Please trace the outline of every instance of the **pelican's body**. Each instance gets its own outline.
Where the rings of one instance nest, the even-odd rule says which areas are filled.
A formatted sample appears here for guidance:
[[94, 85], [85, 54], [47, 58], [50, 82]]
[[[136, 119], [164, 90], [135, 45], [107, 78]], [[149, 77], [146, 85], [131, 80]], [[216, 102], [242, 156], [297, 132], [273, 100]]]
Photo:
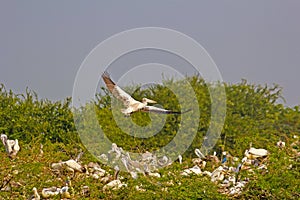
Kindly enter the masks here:
[[68, 170], [74, 173], [74, 172], [78, 172], [82, 173], [86, 172], [86, 171], [85, 167], [81, 166], [79, 163], [72, 159], [69, 160], [64, 162], [63, 162], [67, 167]]
[[180, 114], [184, 112], [175, 112], [170, 110], [166, 110], [161, 108], [159, 108], [152, 106], [148, 106], [148, 103], [156, 103], [156, 101], [150, 99], [144, 98], [143, 97], [142, 102], [136, 100], [124, 91], [112, 81], [108, 73], [104, 72], [102, 75], [102, 77], [107, 87], [112, 94], [121, 101], [122, 101], [124, 105], [126, 108], [121, 110], [126, 116], [130, 116], [133, 113], [139, 111], [146, 112], [150, 112], [166, 114]]
[[61, 189], [56, 187], [53, 187], [49, 188], [43, 188], [42, 193], [42, 197], [44, 198], [48, 198], [53, 197], [59, 194]]

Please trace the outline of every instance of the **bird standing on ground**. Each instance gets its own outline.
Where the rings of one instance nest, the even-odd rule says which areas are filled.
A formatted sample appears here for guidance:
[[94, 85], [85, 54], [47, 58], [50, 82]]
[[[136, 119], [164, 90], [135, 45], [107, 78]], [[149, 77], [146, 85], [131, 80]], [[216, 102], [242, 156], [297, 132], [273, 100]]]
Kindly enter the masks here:
[[133, 98], [127, 93], [124, 91], [112, 81], [108, 73], [104, 72], [102, 75], [103, 80], [105, 83], [109, 91], [117, 98], [123, 103], [126, 108], [121, 110], [121, 112], [126, 115], [124, 116], [129, 116], [133, 113], [139, 111], [145, 112], [149, 112], [165, 114], [181, 114], [190, 111], [191, 109], [188, 110], [183, 112], [177, 111], [168, 110], [160, 108], [153, 106], [149, 106], [146, 104], [151, 103], [156, 103], [156, 101], [146, 98], [142, 98], [142, 102], [138, 101]]
[[40, 196], [37, 191], [37, 189], [35, 186], [32, 190], [34, 194], [27, 200], [40, 200]]
[[20, 147], [17, 139], [13, 140], [8, 140], [7, 135], [3, 134], [1, 134], [1, 138], [2, 142], [5, 147], [6, 151], [9, 156], [10, 157], [12, 158], [16, 156], [20, 149]]

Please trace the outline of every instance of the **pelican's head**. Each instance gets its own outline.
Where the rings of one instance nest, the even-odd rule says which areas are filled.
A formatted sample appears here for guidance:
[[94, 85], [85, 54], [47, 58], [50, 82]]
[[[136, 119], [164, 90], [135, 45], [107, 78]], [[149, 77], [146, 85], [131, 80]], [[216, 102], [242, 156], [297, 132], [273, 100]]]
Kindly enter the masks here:
[[32, 192], [37, 192], [37, 190], [35, 186], [32, 190], [34, 191]]
[[3, 144], [5, 145], [7, 142], [7, 135], [3, 134], [1, 134], [1, 139]]
[[158, 103], [155, 101], [147, 98], [143, 98], [142, 101], [144, 103]]

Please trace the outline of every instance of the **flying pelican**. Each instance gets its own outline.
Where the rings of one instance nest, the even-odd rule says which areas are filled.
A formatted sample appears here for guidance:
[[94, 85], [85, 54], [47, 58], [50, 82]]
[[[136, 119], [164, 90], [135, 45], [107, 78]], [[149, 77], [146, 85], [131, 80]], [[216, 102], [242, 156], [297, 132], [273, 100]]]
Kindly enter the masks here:
[[108, 73], [104, 72], [102, 75], [103, 80], [105, 83], [109, 91], [117, 98], [121, 101], [122, 101], [124, 105], [126, 108], [121, 110], [121, 112], [125, 114], [125, 116], [129, 116], [133, 113], [138, 111], [147, 112], [151, 112], [165, 114], [182, 114], [191, 110], [191, 109], [188, 110], [183, 112], [177, 111], [168, 110], [152, 106], [147, 106], [148, 103], [157, 103], [156, 101], [146, 98], [142, 98], [142, 102], [138, 101], [133, 98], [127, 93], [124, 91], [112, 81]]

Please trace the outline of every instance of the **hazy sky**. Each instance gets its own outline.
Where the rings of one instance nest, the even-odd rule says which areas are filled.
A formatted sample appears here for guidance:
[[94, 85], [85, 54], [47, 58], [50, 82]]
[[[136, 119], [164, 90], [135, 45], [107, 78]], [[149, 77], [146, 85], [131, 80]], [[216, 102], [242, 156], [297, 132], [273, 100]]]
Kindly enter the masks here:
[[[300, 103], [300, 81], [298, 77], [300, 73], [300, 1], [292, 0], [282, 1], [278, 0], [226, 1], [177, 1], [173, 0], [131, 1], [76, 1], [72, 0], [56, 1], [0, 1], [0, 82], [5, 84], [6, 88], [11, 89], [18, 93], [23, 92], [27, 86], [37, 92], [39, 97], [56, 100], [71, 96], [75, 76], [81, 64], [90, 51], [103, 40], [119, 32], [138, 27], [153, 26], [174, 29], [192, 37], [206, 49], [218, 66], [224, 81], [238, 83], [243, 77], [252, 83], [277, 83], [283, 87], [287, 104], [292, 106]], [[137, 53], [135, 59], [141, 63], [150, 62], [149, 58], [140, 58]], [[129, 65], [131, 59], [125, 59], [120, 65]], [[160, 56], [156, 56], [154, 62], [160, 62]]]

